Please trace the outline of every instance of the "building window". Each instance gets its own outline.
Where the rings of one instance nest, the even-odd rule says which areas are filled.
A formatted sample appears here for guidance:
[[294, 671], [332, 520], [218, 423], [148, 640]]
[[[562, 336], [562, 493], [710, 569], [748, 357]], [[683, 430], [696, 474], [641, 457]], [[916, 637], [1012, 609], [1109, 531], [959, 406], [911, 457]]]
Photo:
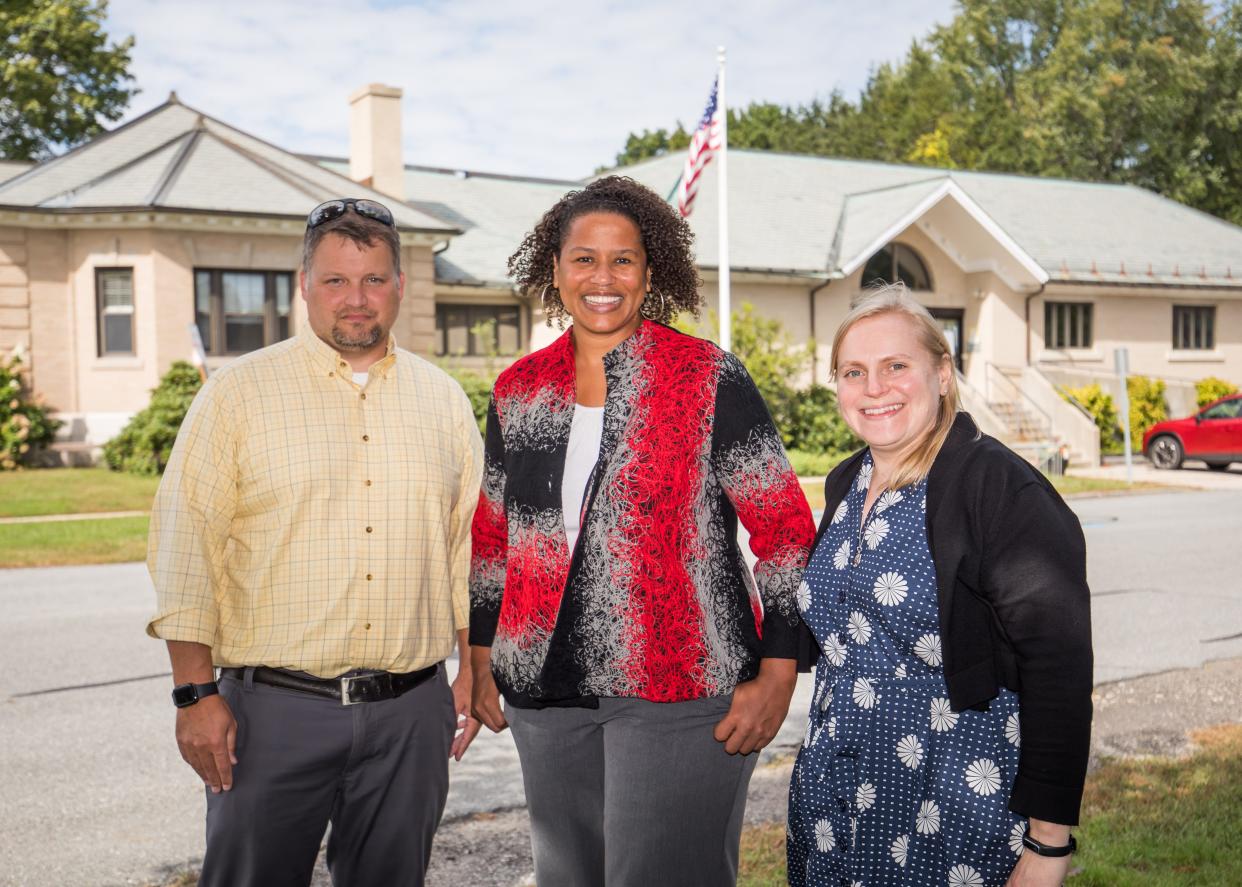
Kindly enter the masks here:
[[98, 326], [98, 352], [99, 356], [114, 355], [131, 355], [135, 353], [134, 338], [133, 268], [98, 268], [96, 272], [96, 283]]
[[1214, 306], [1175, 306], [1173, 308], [1173, 329], [1172, 344], [1174, 349], [1193, 350], [1215, 350], [1215, 314], [1216, 310]]
[[872, 286], [889, 284], [900, 282], [912, 290], [932, 290], [930, 276], [924, 263], [918, 254], [911, 248], [902, 244], [889, 244], [871, 257], [864, 267], [861, 284], [864, 288]]
[[232, 355], [245, 353], [288, 338], [293, 275], [287, 272], [210, 270], [195, 269], [195, 318], [205, 349], [208, 355]]
[[1080, 349], [1091, 348], [1093, 344], [1093, 305], [1088, 303], [1045, 302], [1045, 347], [1052, 349]]
[[436, 353], [441, 356], [466, 356], [511, 355], [519, 353], [521, 347], [519, 309], [511, 306], [481, 305], [440, 304], [436, 306]]

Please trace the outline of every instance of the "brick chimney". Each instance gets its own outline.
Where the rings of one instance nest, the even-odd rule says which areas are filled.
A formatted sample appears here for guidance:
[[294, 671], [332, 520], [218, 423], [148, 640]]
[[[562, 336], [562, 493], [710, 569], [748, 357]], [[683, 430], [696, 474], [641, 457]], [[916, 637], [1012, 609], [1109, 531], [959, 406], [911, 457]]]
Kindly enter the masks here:
[[401, 129], [401, 89], [380, 84], [371, 84], [356, 91], [350, 98], [350, 178], [401, 201], [405, 200], [404, 166], [402, 156]]

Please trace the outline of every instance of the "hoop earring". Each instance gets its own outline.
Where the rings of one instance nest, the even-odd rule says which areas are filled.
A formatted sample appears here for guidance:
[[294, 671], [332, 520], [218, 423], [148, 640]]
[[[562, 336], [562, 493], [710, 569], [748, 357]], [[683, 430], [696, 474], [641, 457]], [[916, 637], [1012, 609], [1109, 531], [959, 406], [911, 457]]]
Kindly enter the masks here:
[[541, 293], [541, 304], [546, 314], [547, 308], [548, 289], [553, 289], [559, 296], [559, 290], [552, 286], [552, 284], [546, 284]]
[[660, 306], [658, 314], [655, 312], [648, 309], [648, 317], [663, 317], [665, 314], [665, 300], [663, 294], [650, 289], [646, 296], [658, 296], [660, 301]]

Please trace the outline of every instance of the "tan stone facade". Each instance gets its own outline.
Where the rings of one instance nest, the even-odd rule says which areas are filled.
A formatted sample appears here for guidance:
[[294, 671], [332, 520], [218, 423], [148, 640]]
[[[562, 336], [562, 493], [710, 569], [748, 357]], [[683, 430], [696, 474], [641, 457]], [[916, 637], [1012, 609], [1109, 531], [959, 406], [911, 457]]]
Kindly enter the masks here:
[[[114, 434], [133, 413], [146, 405], [150, 391], [173, 362], [192, 358], [190, 327], [195, 323], [195, 270], [278, 271], [293, 276], [289, 329], [293, 334], [304, 321], [305, 313], [297, 283], [303, 233], [298, 225], [285, 225], [286, 233], [216, 232], [194, 223], [183, 226], [53, 228], [0, 226], [0, 349], [23, 351], [34, 389], [67, 424], [61, 436], [64, 440], [97, 446]], [[432, 247], [414, 235], [405, 235], [401, 258], [407, 286], [395, 333], [400, 346], [430, 356], [435, 332], [435, 288]], [[100, 354], [97, 273], [99, 269], [132, 269], [133, 309], [133, 355]], [[208, 356], [209, 369], [225, 364], [232, 356]]]

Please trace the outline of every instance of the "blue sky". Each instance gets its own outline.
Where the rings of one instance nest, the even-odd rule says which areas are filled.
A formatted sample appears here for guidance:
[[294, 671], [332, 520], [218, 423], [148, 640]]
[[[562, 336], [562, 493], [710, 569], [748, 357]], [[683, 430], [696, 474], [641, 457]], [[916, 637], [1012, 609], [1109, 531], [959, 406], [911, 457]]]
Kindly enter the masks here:
[[184, 103], [293, 151], [345, 156], [348, 151], [348, 96], [358, 87], [375, 81], [403, 88], [403, 137], [406, 162], [455, 168], [566, 178], [581, 177], [613, 159], [629, 132], [697, 121], [715, 73], [715, 46], [728, 47], [728, 101], [733, 108], [756, 100], [800, 104], [839, 88], [853, 99], [875, 63], [902, 57], [912, 40], [953, 16], [952, 0], [879, 0], [869, 3], [834, 0], [720, 0], [714, 3], [673, 0], [508, 0], [405, 3], [393, 0], [348, 3], [324, 0], [218, 0], [212, 3], [173, 3], [162, 0], [110, 0], [108, 28], [113, 37], [135, 36], [132, 71], [142, 92], [131, 105], [131, 117], [150, 109], [175, 90]]

